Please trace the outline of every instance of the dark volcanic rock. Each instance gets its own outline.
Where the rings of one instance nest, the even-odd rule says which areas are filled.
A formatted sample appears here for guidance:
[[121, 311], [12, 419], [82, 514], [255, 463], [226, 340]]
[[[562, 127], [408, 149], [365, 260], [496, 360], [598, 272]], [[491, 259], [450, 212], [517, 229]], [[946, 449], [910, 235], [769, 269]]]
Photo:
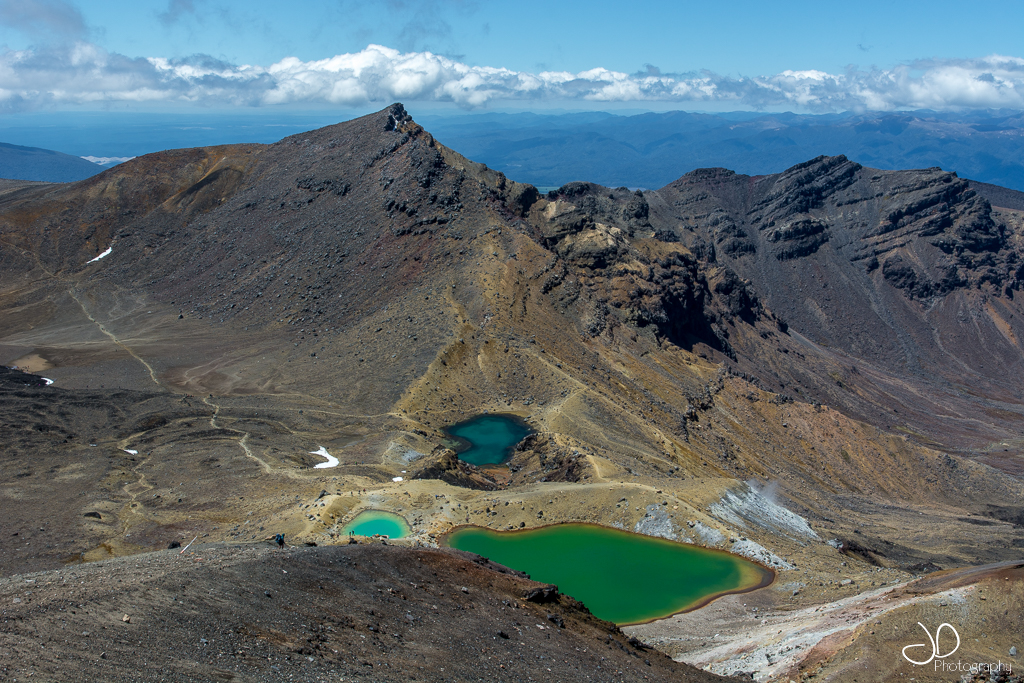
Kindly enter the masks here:
[[[742, 301], [718, 299], [709, 288], [708, 278], [717, 274], [702, 270], [692, 252], [683, 245], [674, 231], [665, 227], [651, 232], [650, 207], [645, 196], [583, 183], [572, 183], [548, 194], [550, 202], [539, 202], [527, 219], [539, 227], [544, 245], [562, 257], [562, 262], [545, 281], [544, 290], [563, 307], [573, 307], [584, 324], [583, 334], [593, 337], [622, 322], [638, 328], [651, 327], [674, 344], [687, 348], [702, 342], [731, 356], [727, 332], [719, 325], [722, 315], [740, 315], [751, 322], [763, 312], [752, 289]], [[653, 240], [639, 239], [641, 223]], [[579, 290], [578, 282], [586, 282], [585, 290]]]
[[559, 592], [557, 586], [549, 584], [548, 585], [532, 588], [524, 595], [524, 599], [529, 602], [540, 603], [550, 603], [558, 600], [559, 596]]
[[[553, 593], [541, 606], [522, 599], [523, 594], [547, 588], [511, 573], [499, 573], [451, 552], [360, 544], [348, 546], [287, 548], [204, 545], [182, 557], [177, 549], [0, 580], [6, 622], [0, 636], [6, 674], [13, 679], [31, 675], [50, 681], [179, 681], [216, 680], [275, 681], [291, 677], [302, 680], [444, 681], [485, 679], [494, 681], [553, 680], [569, 682], [639, 680], [708, 682], [726, 680], [651, 651], [635, 657], [638, 646], [611, 624], [594, 618], [578, 601]], [[65, 579], [77, 587], [70, 593]]]
[[48, 385], [42, 377], [32, 374], [26, 373], [16, 369], [0, 366], [0, 385], [11, 387], [44, 387]]
[[[724, 265], [749, 284], [752, 311], [761, 305], [806, 338], [896, 373], [909, 371], [923, 378], [941, 376], [956, 382], [963, 376], [956, 366], [968, 348], [982, 351], [971, 367], [989, 382], [1006, 387], [1005, 368], [1022, 367], [1022, 354], [1011, 339], [1024, 332], [1012, 297], [1024, 284], [1019, 235], [968, 182], [937, 168], [914, 171], [880, 171], [866, 168], [841, 157], [820, 157], [773, 176], [748, 177], [716, 169], [694, 171], [649, 196], [652, 202], [651, 221], [656, 230], [673, 230], [703, 262]], [[801, 369], [787, 371], [788, 379], [820, 395], [824, 389], [806, 362]], [[986, 299], [994, 312], [981, 324], [963, 328], [963, 310], [978, 306]], [[829, 402], [847, 406], [864, 418], [870, 414], [855, 396], [828, 390]], [[730, 336], [730, 346], [741, 358], [744, 352]], [[731, 292], [730, 277], [720, 286]]]
[[[820, 157], [772, 176], [748, 177], [721, 169], [696, 171], [655, 192], [573, 182], [545, 195], [448, 150], [396, 105], [366, 117], [266, 144], [171, 151], [139, 158], [72, 186], [18, 186], [0, 197], [0, 303], [9, 360], [34, 351], [53, 361], [58, 387], [88, 389], [105, 382], [102, 407], [88, 405], [88, 395], [21, 386], [9, 396], [10, 472], [41, 485], [68, 452], [91, 464], [83, 478], [100, 484], [67, 514], [89, 539], [48, 556], [48, 562], [102, 549], [124, 520], [185, 519], [196, 494], [213, 510], [229, 489], [252, 486], [237, 499], [267, 496], [263, 477], [297, 469], [303, 477], [337, 476], [342, 489], [388, 486], [444, 426], [489, 409], [531, 414], [557, 433], [556, 448], [530, 450], [538, 465], [516, 471], [509, 486], [592, 479], [603, 457], [624, 477], [709, 476], [782, 480], [819, 511], [830, 504], [805, 496], [827, 490], [879, 496], [966, 497], [964, 470], [934, 472], [931, 460], [891, 440], [895, 430], [928, 444], [977, 449], [1016, 439], [1024, 411], [1021, 288], [1023, 228], [1013, 209], [994, 209], [964, 181], [940, 170], [877, 171], [838, 157]], [[498, 484], [449, 453], [435, 453], [417, 475], [486, 490]], [[854, 429], [826, 411], [834, 409], [870, 423], [844, 460], [819, 438]], [[168, 476], [141, 473], [156, 466], [202, 473], [203, 486], [171, 494]], [[334, 439], [340, 463], [333, 472], [312, 471], [318, 439]], [[155, 522], [132, 534], [134, 547], [164, 547], [171, 537]], [[814, 428], [776, 427], [780, 411], [793, 426], [804, 409]], [[157, 392], [163, 399], [117, 392], [124, 386]], [[327, 522], [307, 515], [303, 521], [321, 533]], [[322, 480], [304, 495], [334, 488]]]
[[443, 481], [454, 486], [482, 490], [494, 490], [499, 487], [494, 480], [479, 468], [459, 459], [453, 450], [439, 446], [430, 457], [435, 458], [433, 462], [426, 465], [412, 475], [411, 479], [433, 479]]
[[970, 188], [989, 201], [992, 206], [1019, 211], [1024, 211], [1024, 192], [977, 181], [969, 180]]
[[807, 256], [816, 252], [821, 245], [828, 241], [829, 237], [826, 224], [822, 221], [812, 218], [802, 218], [771, 229], [766, 235], [767, 241], [773, 244], [773, 254], [777, 259], [782, 260]]
[[589, 465], [586, 457], [577, 450], [558, 445], [550, 434], [535, 433], [528, 436], [520, 442], [508, 463], [511, 476], [511, 485], [520, 485], [530, 482], [579, 482], [591, 473], [592, 469]]

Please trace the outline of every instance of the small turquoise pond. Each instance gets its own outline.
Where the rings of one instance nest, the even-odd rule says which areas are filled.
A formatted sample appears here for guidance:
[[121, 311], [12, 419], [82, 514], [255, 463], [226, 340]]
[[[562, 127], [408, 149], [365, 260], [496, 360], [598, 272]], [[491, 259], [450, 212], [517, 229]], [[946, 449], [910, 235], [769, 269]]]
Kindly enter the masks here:
[[411, 531], [409, 524], [403, 517], [389, 512], [377, 510], [367, 510], [360, 513], [342, 528], [342, 535], [346, 536], [351, 534], [364, 536], [385, 535], [393, 539], [402, 538], [409, 535]]
[[466, 421], [447, 427], [444, 431], [457, 442], [455, 450], [460, 460], [476, 466], [502, 464], [510, 458], [516, 445], [533, 431], [523, 420], [513, 415], [487, 414], [478, 416]]
[[561, 591], [581, 601], [595, 616], [621, 625], [642, 623], [698, 607], [721, 595], [748, 591], [770, 584], [774, 578], [774, 572], [738, 556], [729, 553], [589, 524], [565, 523], [519, 531], [499, 531], [473, 526], [457, 527], [443, 539], [450, 547], [484, 556], [497, 563], [528, 573], [534, 581], [556, 584]]

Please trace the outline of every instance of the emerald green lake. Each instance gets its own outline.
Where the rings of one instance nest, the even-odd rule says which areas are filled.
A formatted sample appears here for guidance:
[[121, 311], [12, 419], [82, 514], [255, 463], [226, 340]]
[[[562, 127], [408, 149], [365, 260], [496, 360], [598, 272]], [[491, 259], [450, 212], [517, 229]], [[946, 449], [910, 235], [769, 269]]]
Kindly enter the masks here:
[[510, 458], [517, 443], [534, 431], [519, 418], [512, 415], [488, 414], [481, 415], [461, 423], [445, 428], [445, 433], [452, 437], [457, 443], [455, 450], [459, 458], [465, 462], [477, 466], [503, 463]]
[[376, 534], [385, 535], [392, 539], [402, 538], [409, 535], [411, 531], [409, 524], [403, 517], [389, 512], [377, 510], [366, 510], [361, 512], [342, 528], [342, 535], [346, 536], [352, 534], [364, 536], [372, 536]]
[[459, 527], [448, 534], [445, 540], [450, 547], [478, 554], [500, 564], [528, 573], [534, 581], [556, 584], [560, 590], [585, 604], [595, 616], [622, 625], [646, 622], [699, 606], [722, 594], [747, 591], [770, 584], [775, 573], [754, 563], [728, 553], [594, 525], [573, 523], [547, 526], [529, 530], [501, 532], [474, 526]]

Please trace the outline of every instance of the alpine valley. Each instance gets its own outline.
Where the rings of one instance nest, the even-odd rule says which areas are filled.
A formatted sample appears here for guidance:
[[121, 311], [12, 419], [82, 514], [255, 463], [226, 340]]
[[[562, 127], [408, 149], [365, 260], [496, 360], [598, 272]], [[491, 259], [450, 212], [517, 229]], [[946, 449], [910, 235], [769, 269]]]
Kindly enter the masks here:
[[[544, 194], [447, 149], [396, 104], [375, 114], [266, 145], [236, 145], [167, 151], [141, 156], [74, 184], [0, 181], [0, 391], [0, 672], [12, 679], [32, 670], [41, 680], [408, 680], [711, 681], [723, 676], [786, 681], [950, 680], [950, 674], [911, 664], [900, 652], [946, 621], [957, 629], [962, 662], [1024, 663], [1024, 423], [1024, 195], [936, 169], [883, 172], [837, 157], [817, 157], [779, 174], [750, 177], [719, 168], [696, 170], [653, 192], [573, 182]], [[583, 603], [476, 556], [443, 547], [445, 533], [461, 524], [509, 530], [562, 522], [590, 523], [730, 551], [775, 572], [770, 585], [649, 623], [617, 627], [590, 614]], [[458, 459], [445, 428], [485, 413], [515, 415], [530, 429], [505, 466], [473, 465]], [[400, 514], [412, 528], [407, 538], [350, 542], [343, 526], [368, 508]], [[265, 539], [283, 533], [284, 549]]]

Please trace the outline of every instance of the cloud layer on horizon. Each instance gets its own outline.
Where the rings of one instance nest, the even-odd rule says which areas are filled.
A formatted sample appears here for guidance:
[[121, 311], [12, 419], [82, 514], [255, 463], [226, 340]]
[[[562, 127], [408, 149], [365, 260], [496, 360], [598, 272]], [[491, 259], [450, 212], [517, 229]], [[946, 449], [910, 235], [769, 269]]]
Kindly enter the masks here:
[[373, 44], [361, 51], [309, 62], [289, 57], [267, 67], [231, 64], [203, 54], [180, 59], [127, 57], [84, 42], [66, 46], [0, 53], [0, 112], [73, 105], [127, 102], [256, 107], [289, 104], [360, 106], [393, 102], [450, 102], [467, 109], [498, 102], [638, 102], [672, 102], [694, 104], [725, 104], [736, 109], [759, 110], [780, 107], [817, 112], [911, 109], [1024, 108], [1024, 62], [1023, 58], [994, 55], [978, 59], [922, 60], [888, 69], [851, 70], [839, 75], [814, 70], [782, 72], [776, 75], [734, 78], [707, 72], [668, 75], [650, 66], [646, 72], [629, 74], [596, 68], [581, 72], [522, 72], [501, 68], [472, 66], [428, 52], [404, 52]]

